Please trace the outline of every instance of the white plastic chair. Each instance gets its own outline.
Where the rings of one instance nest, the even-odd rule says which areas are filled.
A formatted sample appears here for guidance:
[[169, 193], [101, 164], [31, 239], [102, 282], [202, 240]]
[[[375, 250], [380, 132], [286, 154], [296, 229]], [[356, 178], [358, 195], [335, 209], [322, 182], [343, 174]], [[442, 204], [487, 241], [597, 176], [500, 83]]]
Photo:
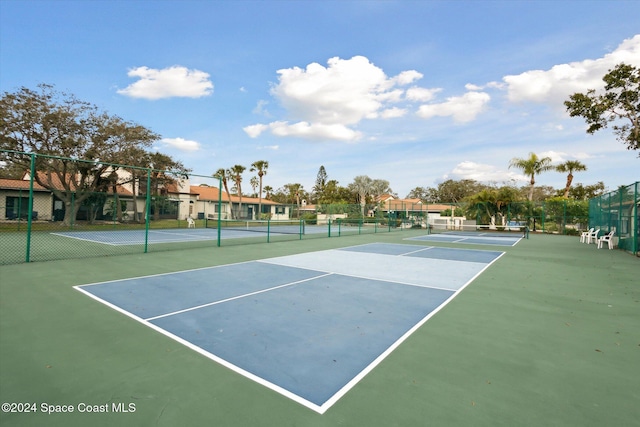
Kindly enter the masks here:
[[589, 233], [589, 234], [587, 237], [587, 244], [596, 243], [597, 243], [598, 237], [598, 235], [600, 231], [600, 229], [597, 229], [593, 231]]
[[190, 217], [187, 218], [188, 228], [195, 228], [195, 221]]
[[586, 241], [590, 233], [594, 231], [594, 228], [592, 228], [587, 231], [582, 232], [580, 236], [580, 243], [586, 243]]
[[603, 243], [607, 241], [608, 247], [610, 250], [614, 248], [614, 242], [613, 240], [615, 236], [615, 230], [613, 230], [607, 234], [600, 237], [597, 241], [597, 247], [598, 249], [602, 248]]

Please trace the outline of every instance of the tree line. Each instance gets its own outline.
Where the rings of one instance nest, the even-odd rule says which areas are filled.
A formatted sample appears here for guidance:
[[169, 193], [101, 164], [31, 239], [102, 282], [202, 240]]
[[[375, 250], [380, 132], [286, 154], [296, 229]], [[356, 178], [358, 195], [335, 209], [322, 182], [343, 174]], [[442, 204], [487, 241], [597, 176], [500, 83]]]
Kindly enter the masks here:
[[[14, 153], [37, 153], [35, 181], [52, 192], [65, 203], [65, 223], [74, 218], [81, 203], [90, 199], [94, 193], [111, 189], [115, 193], [117, 185], [125, 184], [115, 171], [128, 165], [129, 182], [139, 182], [144, 170], [151, 170], [151, 187], [145, 190], [156, 195], [165, 184], [192, 171], [180, 162], [167, 155], [150, 150], [152, 144], [160, 139], [160, 135], [142, 126], [99, 110], [95, 105], [80, 100], [73, 95], [57, 91], [52, 85], [42, 84], [35, 91], [24, 87], [13, 93], [5, 92], [0, 99], [0, 149], [5, 150], [0, 156], [0, 176], [6, 178], [20, 178], [30, 169], [32, 157]], [[602, 194], [605, 190], [602, 182], [589, 186], [573, 185], [573, 173], [586, 170], [586, 166], [578, 161], [570, 161], [554, 166], [549, 158], [530, 153], [529, 157], [512, 159], [508, 167], [520, 169], [529, 177], [529, 186], [520, 189], [510, 182], [502, 185], [481, 183], [469, 179], [444, 181], [435, 187], [416, 187], [406, 196], [428, 203], [455, 203], [477, 199], [538, 201], [554, 197], [583, 200]], [[620, 63], [603, 77], [605, 84], [604, 93], [598, 95], [595, 90], [574, 94], [564, 103], [571, 117], [583, 117], [589, 127], [586, 132], [591, 133], [611, 126], [616, 137], [631, 150], [640, 150], [640, 68]], [[366, 204], [375, 202], [381, 194], [394, 194], [387, 180], [358, 175], [346, 187], [329, 178], [324, 166], [320, 166], [314, 187], [307, 191], [300, 183], [289, 183], [275, 190], [263, 182], [269, 167], [268, 161], [260, 160], [251, 164], [249, 170], [256, 173], [249, 182], [253, 190], [250, 194], [260, 199], [260, 213], [263, 197], [276, 202], [300, 205], [303, 200], [313, 204], [360, 204], [363, 216]], [[247, 168], [241, 164], [219, 169], [212, 175], [221, 178], [225, 192], [238, 195], [240, 208], [243, 202], [242, 177]], [[560, 190], [535, 185], [535, 176], [551, 170], [567, 173], [566, 186]]]

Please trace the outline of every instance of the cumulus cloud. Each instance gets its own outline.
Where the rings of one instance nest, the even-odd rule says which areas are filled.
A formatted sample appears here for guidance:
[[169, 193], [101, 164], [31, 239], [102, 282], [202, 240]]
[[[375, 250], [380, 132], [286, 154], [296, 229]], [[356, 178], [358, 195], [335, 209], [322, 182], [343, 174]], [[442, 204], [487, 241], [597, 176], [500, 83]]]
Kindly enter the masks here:
[[154, 69], [144, 66], [131, 69], [128, 73], [128, 77], [139, 78], [139, 80], [123, 89], [116, 91], [120, 94], [127, 96], [152, 100], [175, 97], [182, 97], [197, 98], [210, 95], [213, 93], [214, 84], [209, 80], [209, 74], [205, 72], [197, 70], [191, 70], [185, 67], [179, 66], [174, 66], [162, 69]]
[[547, 157], [551, 158], [553, 163], [562, 163], [569, 160], [583, 160], [595, 157], [583, 152], [573, 153], [559, 152], [551, 150], [552, 151], [546, 151], [539, 154], [540, 157]]
[[457, 180], [470, 179], [482, 182], [506, 182], [511, 180], [522, 181], [527, 181], [528, 178], [513, 171], [499, 169], [492, 165], [477, 163], [470, 161], [463, 161], [455, 166], [453, 170], [443, 176], [443, 179], [450, 179]]
[[406, 92], [406, 98], [411, 101], [426, 102], [432, 100], [436, 95], [436, 94], [442, 90], [441, 88], [430, 89], [418, 87], [410, 87]]
[[624, 40], [614, 51], [595, 60], [589, 59], [577, 62], [556, 65], [548, 70], [532, 70], [516, 75], [509, 75], [502, 78], [510, 101], [519, 102], [519, 101], [548, 102], [562, 106], [562, 102], [575, 92], [583, 92], [589, 89], [600, 89], [604, 87], [602, 76], [621, 62], [633, 65], [640, 66], [640, 34], [628, 39]]
[[[364, 135], [353, 128], [363, 120], [388, 119], [404, 116], [408, 109], [393, 105], [410, 100], [432, 97], [434, 92], [429, 94], [414, 87], [407, 91], [402, 87], [418, 81], [424, 75], [414, 70], [403, 71], [394, 77], [388, 77], [383, 70], [372, 63], [366, 57], [356, 56], [350, 59], [332, 58], [327, 61], [327, 67], [317, 63], [311, 63], [304, 68], [296, 67], [278, 70], [278, 83], [272, 87], [271, 94], [287, 112], [291, 120], [281, 120], [266, 124], [255, 124], [243, 128], [249, 137], [255, 138], [268, 130], [274, 135], [319, 140], [358, 141]], [[407, 98], [407, 92], [413, 93], [412, 98]]]
[[417, 112], [417, 116], [427, 119], [437, 116], [445, 117], [450, 116], [456, 121], [462, 123], [474, 120], [484, 109], [486, 104], [490, 101], [490, 97], [486, 92], [468, 92], [461, 96], [448, 98], [445, 102], [441, 103], [425, 104], [420, 106]]
[[160, 141], [164, 144], [173, 148], [183, 151], [196, 151], [200, 149], [200, 145], [198, 142], [181, 138], [164, 138]]
[[314, 140], [333, 140], [349, 142], [359, 140], [363, 135], [359, 132], [355, 131], [344, 125], [338, 124], [311, 123], [304, 121], [291, 124], [285, 121], [278, 121], [265, 125], [261, 124], [248, 126], [242, 129], [251, 137], [255, 138], [264, 132], [268, 130], [275, 136], [286, 137], [297, 137]]
[[385, 119], [392, 118], [401, 117], [407, 114], [407, 109], [404, 109], [396, 107], [392, 107], [381, 112], [380, 117], [385, 118]]

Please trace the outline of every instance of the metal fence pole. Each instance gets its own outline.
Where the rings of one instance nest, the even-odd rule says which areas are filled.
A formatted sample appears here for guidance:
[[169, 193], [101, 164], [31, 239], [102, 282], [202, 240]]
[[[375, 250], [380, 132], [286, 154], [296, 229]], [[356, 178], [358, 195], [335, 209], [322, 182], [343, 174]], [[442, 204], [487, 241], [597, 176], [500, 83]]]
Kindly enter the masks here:
[[31, 236], [32, 228], [32, 223], [33, 201], [34, 196], [33, 192], [34, 188], [35, 164], [35, 159], [36, 155], [32, 152], [30, 162], [30, 172], [29, 195], [28, 203], [27, 222], [26, 254], [25, 261], [30, 263]]

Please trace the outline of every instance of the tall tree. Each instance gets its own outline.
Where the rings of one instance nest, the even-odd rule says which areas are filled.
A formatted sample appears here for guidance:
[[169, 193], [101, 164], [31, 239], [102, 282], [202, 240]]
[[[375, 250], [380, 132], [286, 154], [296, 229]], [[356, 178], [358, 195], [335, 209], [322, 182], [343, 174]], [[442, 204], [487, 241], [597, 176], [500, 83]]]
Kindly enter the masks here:
[[246, 169], [246, 167], [241, 165], [235, 165], [229, 170], [231, 178], [235, 184], [239, 198], [239, 205], [238, 212], [236, 215], [236, 219], [239, 219], [242, 215], [242, 191], [241, 187], [242, 179], [242, 175]]
[[373, 198], [377, 198], [385, 194], [393, 194], [393, 190], [391, 189], [389, 181], [380, 179], [374, 179], [371, 184], [371, 195]]
[[288, 203], [295, 202], [297, 207], [297, 218], [300, 219], [300, 208], [301, 200], [304, 196], [305, 192], [302, 184], [296, 183], [290, 183], [283, 186], [284, 193], [282, 198], [279, 198], [278, 202], [283, 203]]
[[436, 198], [433, 202], [446, 203], [460, 203], [463, 199], [479, 192], [488, 187], [472, 179], [466, 179], [458, 180], [448, 179], [437, 185]]
[[[87, 199], [97, 190], [104, 189], [106, 177], [114, 171], [110, 163], [117, 163], [135, 148], [149, 147], [155, 141], [159, 139], [159, 135], [143, 127], [99, 111], [95, 105], [79, 100], [74, 96], [56, 91], [52, 85], [41, 84], [36, 91], [24, 87], [13, 93], [4, 93], [0, 99], [0, 148], [14, 151], [40, 154], [36, 158], [36, 173], [33, 178], [42, 186], [49, 190], [65, 204], [64, 223], [68, 225], [76, 218], [77, 212], [83, 201]], [[26, 171], [30, 168], [31, 156], [11, 156], [10, 162]]]
[[259, 197], [259, 201], [258, 218], [260, 219], [262, 215], [262, 202], [263, 182], [263, 178], [267, 173], [269, 165], [268, 161], [260, 160], [252, 163], [250, 171], [257, 173], [259, 180], [259, 191], [258, 193]]
[[552, 159], [548, 157], [539, 158], [535, 153], [531, 152], [528, 158], [513, 158], [510, 163], [509, 168], [514, 167], [522, 170], [530, 179], [530, 183], [528, 199], [529, 201], [533, 201], [533, 193], [535, 185], [535, 176], [546, 171], [553, 169], [552, 163]]
[[587, 169], [586, 165], [585, 165], [579, 161], [567, 161], [560, 164], [555, 167], [556, 171], [563, 173], [568, 173], [564, 193], [564, 198], [568, 198], [572, 182], [574, 177], [573, 172], [582, 171], [586, 171]]
[[264, 186], [263, 190], [264, 190], [266, 199], [270, 199], [273, 191], [273, 187], [266, 185], [268, 186]]
[[355, 176], [353, 183], [349, 184], [349, 188], [353, 191], [358, 195], [358, 199], [361, 206], [361, 216], [364, 217], [365, 213], [366, 197], [371, 194], [373, 181], [371, 178], [365, 175]]
[[578, 200], [588, 200], [592, 198], [600, 196], [605, 194], [605, 184], [601, 181], [595, 184], [587, 186], [583, 186], [583, 184], [579, 183], [572, 187], [569, 194], [570, 198]]
[[315, 204], [325, 196], [323, 194], [326, 186], [328, 177], [325, 167], [321, 165], [317, 174], [317, 175], [314, 187], [312, 189]]
[[599, 130], [607, 127], [611, 123], [624, 123], [612, 125], [612, 129], [618, 140], [627, 145], [628, 150], [640, 150], [640, 68], [622, 63], [616, 66], [603, 77], [605, 85], [603, 94], [597, 95], [595, 90], [591, 89], [584, 93], [576, 93], [570, 96], [570, 100], [563, 102], [571, 117], [583, 117], [588, 125], [587, 133], [592, 134]]

